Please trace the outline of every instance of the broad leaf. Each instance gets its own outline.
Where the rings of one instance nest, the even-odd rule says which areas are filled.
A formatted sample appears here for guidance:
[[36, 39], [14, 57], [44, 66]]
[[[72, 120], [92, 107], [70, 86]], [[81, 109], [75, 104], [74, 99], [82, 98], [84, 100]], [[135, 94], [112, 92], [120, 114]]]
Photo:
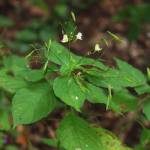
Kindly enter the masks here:
[[53, 87], [55, 95], [61, 99], [62, 101], [68, 105], [72, 106], [73, 107], [77, 110], [80, 111], [80, 109], [84, 103], [85, 99], [85, 96], [82, 90], [79, 85], [78, 85], [73, 77], [59, 77], [54, 80], [54, 84]]
[[136, 110], [137, 106], [137, 101], [136, 97], [132, 95], [126, 90], [121, 90], [123, 91], [115, 91], [113, 97], [112, 96], [112, 101], [117, 105], [119, 106], [122, 112], [132, 111]]
[[21, 88], [23, 88], [27, 86], [27, 83], [23, 80], [19, 78], [12, 77], [4, 74], [0, 74], [0, 88], [1, 88], [11, 93], [14, 93]]
[[[107, 105], [108, 103], [108, 99], [109, 101], [108, 97], [108, 93], [107, 96], [103, 89], [100, 88], [89, 83], [87, 83], [86, 86], [87, 89], [86, 94], [88, 100], [92, 103], [101, 103]], [[108, 107], [116, 111], [117, 112], [121, 112], [119, 105], [117, 104], [112, 100], [109, 102], [109, 106]]]
[[94, 76], [95, 73], [96, 75], [96, 72], [93, 72], [91, 69], [90, 74], [89, 73], [86, 77], [89, 81], [90, 82], [95, 85], [97, 86], [106, 88], [111, 87], [112, 89], [116, 89], [119, 90], [123, 88], [124, 87], [126, 87], [126, 84], [120, 75], [118, 70], [116, 69], [110, 69], [112, 68], [107, 69], [107, 70], [100, 73], [101, 72], [97, 72], [97, 75]]
[[24, 73], [27, 68], [27, 62], [25, 58], [14, 55], [11, 56], [7, 57], [5, 57], [3, 61], [4, 65], [4, 67], [7, 71], [11, 71], [13, 74], [17, 76], [18, 75], [22, 74], [23, 71]]
[[130, 65], [126, 62], [118, 59], [116, 59], [116, 61], [120, 71], [119, 73], [122, 78], [122, 80], [127, 81], [126, 84], [126, 86], [130, 87], [134, 87], [142, 85], [146, 83], [146, 78], [142, 72]]
[[72, 56], [72, 55], [71, 51], [70, 53], [69, 50], [60, 44], [54, 41], [51, 41], [48, 46], [49, 52], [47, 55], [48, 59], [53, 62], [60, 65], [64, 64], [67, 65], [69, 64], [71, 56]]
[[26, 80], [29, 81], [34, 82], [38, 81], [44, 78], [44, 74], [43, 70], [37, 70], [33, 69], [35, 70], [29, 70], [29, 69], [25, 71], [23, 75], [22, 73], [22, 77]]
[[89, 83], [86, 84], [87, 90], [86, 95], [88, 100], [93, 103], [102, 103], [106, 104], [108, 99], [108, 97], [101, 88], [99, 88]]
[[12, 106], [12, 111], [13, 115], [14, 125], [23, 124], [30, 124], [39, 120], [48, 115], [54, 108], [56, 103], [56, 99], [51, 88], [47, 83], [38, 83], [40, 84], [35, 84], [33, 85], [29, 88], [24, 88], [19, 90], [16, 94], [13, 99]]
[[102, 142], [96, 132], [93, 128], [89, 126], [87, 122], [77, 116], [73, 114], [70, 114], [64, 118], [60, 124], [60, 125], [57, 131], [57, 137], [60, 143], [61, 144], [59, 145], [67, 150], [105, 150], [103, 147], [101, 142]]

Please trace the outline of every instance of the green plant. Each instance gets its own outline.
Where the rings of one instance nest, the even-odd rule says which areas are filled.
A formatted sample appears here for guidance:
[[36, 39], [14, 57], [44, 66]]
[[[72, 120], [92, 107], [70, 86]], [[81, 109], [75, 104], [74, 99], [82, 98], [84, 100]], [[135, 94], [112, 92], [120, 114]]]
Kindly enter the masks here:
[[[126, 62], [116, 58], [117, 68], [112, 68], [107, 66], [100, 61], [84, 56], [78, 56], [71, 52], [70, 49], [53, 40], [49, 40], [41, 49], [37, 55], [35, 50], [32, 52], [25, 58], [14, 55], [4, 57], [1, 63], [0, 80], [0, 86], [2, 93], [7, 93], [7, 96], [12, 97], [12, 106], [13, 126], [31, 124], [36, 122], [48, 116], [53, 110], [61, 108], [65, 108], [65, 116], [60, 123], [59, 127], [56, 132], [56, 138], [48, 142], [45, 140], [42, 141], [59, 149], [74, 150], [118, 150], [129, 150], [132, 148], [124, 147], [121, 143], [113, 134], [106, 130], [98, 127], [95, 125], [90, 125], [87, 120], [88, 120], [89, 115], [84, 113], [83, 109], [85, 101], [89, 101], [91, 104], [95, 103], [100, 105], [103, 104], [106, 106], [106, 110], [112, 110], [123, 116], [124, 113], [132, 111], [135, 113], [135, 117], [132, 119], [144, 124], [140, 121], [150, 120], [150, 86], [148, 83], [148, 79], [143, 73]], [[141, 144], [136, 148], [140, 147], [147, 148], [145, 147], [149, 142], [149, 134], [143, 138], [143, 132], [141, 140]], [[6, 116], [2, 123], [0, 119], [0, 124], [6, 123], [3, 127], [8, 128], [7, 124], [7, 110], [2, 111]], [[40, 62], [37, 68], [33, 66], [36, 62]], [[136, 93], [133, 94], [129, 89], [133, 89]], [[36, 60], [32, 62], [35, 52]], [[112, 33], [108, 32], [114, 37], [116, 36]], [[0, 101], [1, 103], [3, 98], [1, 98]], [[141, 114], [141, 110], [144, 112]]]

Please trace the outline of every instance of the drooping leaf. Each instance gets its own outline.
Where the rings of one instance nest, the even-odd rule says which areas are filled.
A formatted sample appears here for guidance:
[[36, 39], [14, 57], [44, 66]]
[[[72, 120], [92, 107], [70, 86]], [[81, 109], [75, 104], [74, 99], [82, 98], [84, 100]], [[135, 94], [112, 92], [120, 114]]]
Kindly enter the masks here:
[[16, 94], [13, 99], [12, 105], [12, 109], [14, 124], [15, 126], [19, 124], [30, 124], [39, 120], [47, 116], [54, 108], [56, 104], [56, 99], [50, 86], [46, 83], [36, 83], [38, 84], [34, 84], [29, 88], [24, 88], [19, 90]]
[[68, 105], [72, 106], [73, 107], [77, 110], [79, 111], [82, 106], [83, 105], [85, 100], [85, 96], [82, 90], [79, 85], [78, 85], [73, 77], [59, 77], [54, 80], [54, 84], [53, 87], [55, 95], [61, 99], [62, 101]]
[[67, 150], [105, 150], [101, 142], [102, 142], [96, 132], [93, 128], [89, 126], [87, 122], [77, 116], [73, 114], [70, 114], [64, 118], [60, 124], [60, 125], [57, 131], [57, 137], [60, 143], [60, 146], [66, 149]]

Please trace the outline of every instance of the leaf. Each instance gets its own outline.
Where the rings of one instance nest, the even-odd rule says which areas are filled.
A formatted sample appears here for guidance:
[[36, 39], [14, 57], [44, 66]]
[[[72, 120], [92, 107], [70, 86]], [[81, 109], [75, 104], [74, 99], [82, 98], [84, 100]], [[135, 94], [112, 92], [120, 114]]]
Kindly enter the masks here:
[[35, 69], [37, 70], [33, 69], [35, 70], [25, 70], [27, 71], [23, 73], [25, 74], [21, 75], [23, 76], [25, 80], [29, 81], [34, 82], [38, 81], [44, 78], [44, 74], [43, 70], [39, 70]]
[[150, 143], [150, 129], [144, 128], [142, 130], [140, 141], [141, 139], [141, 144], [144, 146], [149, 143]]
[[44, 143], [44, 144], [52, 147], [56, 147], [57, 149], [58, 144], [58, 140], [57, 139], [43, 138], [42, 137], [41, 142]]
[[96, 131], [99, 136], [99, 141], [102, 141], [102, 144], [104, 148], [104, 150], [132, 150], [131, 148], [123, 146], [121, 142], [113, 133], [105, 129], [101, 128], [95, 128]]
[[39, 120], [45, 117], [53, 110], [56, 105], [56, 99], [50, 86], [46, 83], [36, 83], [38, 84], [34, 84], [29, 88], [24, 88], [19, 90], [13, 98], [12, 107], [12, 111], [14, 123], [15, 126], [19, 124], [30, 124]]
[[12, 77], [4, 74], [0, 74], [0, 88], [1, 88], [11, 93], [14, 93], [21, 88], [23, 88], [27, 86], [27, 83], [23, 80], [19, 78]]
[[60, 143], [60, 146], [67, 150], [104, 150], [102, 144], [100, 140], [97, 139], [100, 139], [93, 128], [89, 126], [87, 122], [77, 116], [73, 114], [70, 114], [64, 118], [60, 124], [59, 128], [57, 130], [57, 137]]
[[89, 58], [84, 57], [80, 57], [79, 64], [84, 66], [87, 65], [99, 68], [99, 69], [106, 70], [109, 68], [102, 63], [100, 61]]
[[89, 83], [86, 83], [87, 92], [86, 93], [87, 98], [90, 102], [95, 103], [102, 103], [106, 104], [108, 99], [108, 98], [102, 89], [95, 86]]
[[135, 90], [139, 95], [142, 94], [146, 93], [150, 93], [150, 86], [148, 84], [144, 84], [146, 85], [139, 86], [135, 88]]
[[74, 66], [71, 68], [75, 67], [73, 68], [77, 68], [82, 65], [84, 65], [82, 66], [88, 65], [96, 67], [100, 69], [106, 70], [109, 67], [107, 67], [102, 63], [99, 61], [89, 58], [81, 57], [82, 56], [77, 56], [71, 52], [66, 48], [60, 44], [54, 41], [51, 41], [47, 46], [47, 51], [49, 51], [47, 55], [47, 58], [51, 61], [57, 64], [61, 65], [70, 66]]
[[[87, 83], [86, 86], [87, 90], [86, 95], [88, 100], [92, 103], [101, 103], [107, 105], [108, 99], [108, 94], [107, 96], [103, 89], [100, 88], [89, 83]], [[110, 108], [116, 111], [116, 112], [120, 112], [120, 108], [119, 107], [115, 102], [111, 100], [110, 105], [109, 103], [109, 108]]]
[[27, 62], [25, 58], [17, 56], [18, 55], [10, 55], [12, 56], [4, 57], [3, 61], [4, 65], [4, 68], [8, 71], [10, 71], [16, 76], [20, 75], [23, 71], [23, 73], [26, 71], [27, 67]]
[[53, 87], [55, 95], [60, 98], [63, 102], [70, 106], [74, 107], [77, 111], [80, 111], [80, 109], [84, 103], [85, 99], [85, 96], [79, 85], [78, 85], [73, 77], [58, 77], [54, 80], [54, 84]]
[[[107, 87], [111, 86], [111, 88], [119, 90], [123, 88], [124, 87], [126, 87], [126, 81], [122, 80], [122, 77], [120, 75], [118, 70], [116, 69], [112, 69], [111, 68], [107, 69], [107, 70], [100, 73], [101, 72], [97, 72], [97, 75], [96, 72], [94, 72], [92, 71], [87, 77], [88, 81], [97, 86], [103, 87], [105, 88], [109, 88]], [[94, 75], [95, 73], [96, 75], [95, 77]], [[93, 76], [92, 73], [92, 72], [93, 72]]]
[[132, 95], [126, 90], [123, 90], [119, 91], [115, 91], [113, 96], [112, 100], [115, 104], [119, 106], [122, 112], [127, 112], [136, 110], [137, 106], [137, 102], [136, 97]]
[[120, 37], [113, 33], [109, 31], [106, 32], [115, 40], [119, 42], [122, 42], [122, 39]]
[[142, 72], [132, 66], [126, 62], [119, 59], [116, 59], [116, 61], [120, 71], [119, 73], [122, 78], [122, 80], [126, 81], [126, 86], [129, 87], [134, 87], [138, 86], [143, 85], [146, 83], [146, 78]]
[[54, 41], [51, 41], [47, 46], [48, 52], [47, 56], [49, 60], [57, 64], [61, 65], [62, 64], [66, 64], [66, 66], [69, 62], [70, 57], [69, 50], [60, 44]]
[[147, 99], [147, 100], [144, 105], [143, 107], [143, 111], [149, 121], [150, 119], [150, 99]]

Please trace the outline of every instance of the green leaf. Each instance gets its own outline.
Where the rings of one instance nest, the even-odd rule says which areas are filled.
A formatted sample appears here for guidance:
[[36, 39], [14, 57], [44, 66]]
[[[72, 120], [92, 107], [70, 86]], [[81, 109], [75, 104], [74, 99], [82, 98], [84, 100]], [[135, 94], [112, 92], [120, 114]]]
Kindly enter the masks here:
[[89, 126], [87, 122], [77, 116], [73, 114], [70, 114], [64, 118], [60, 124], [59, 128], [57, 130], [57, 137], [60, 143], [61, 144], [59, 145], [67, 150], [104, 150], [101, 142], [99, 137], [93, 128]]
[[42, 137], [41, 142], [44, 143], [44, 144], [52, 147], [56, 147], [57, 149], [58, 144], [58, 140], [57, 139], [43, 138]]
[[147, 99], [147, 100], [144, 105], [143, 107], [143, 111], [149, 121], [150, 119], [150, 99]]
[[150, 86], [148, 84], [144, 84], [146, 85], [139, 86], [135, 88], [135, 91], [140, 95], [146, 93], [150, 93]]
[[23, 76], [25, 80], [29, 81], [34, 82], [38, 81], [44, 78], [44, 74], [43, 70], [28, 70], [25, 72], [24, 73], [22, 76]]
[[55, 95], [60, 98], [63, 102], [70, 106], [74, 107], [77, 111], [80, 111], [80, 109], [83, 105], [85, 100], [85, 96], [79, 85], [78, 85], [73, 77], [59, 77], [54, 80], [54, 84], [53, 87]]
[[4, 67], [7, 71], [10, 71], [16, 76], [20, 75], [23, 71], [23, 73], [26, 71], [27, 67], [27, 62], [25, 58], [17, 56], [18, 55], [10, 55], [12, 56], [4, 57], [3, 61]]
[[138, 86], [143, 85], [146, 83], [146, 78], [142, 72], [132, 66], [126, 62], [119, 59], [116, 59], [116, 61], [120, 71], [119, 73], [122, 78], [122, 80], [126, 81], [126, 86], [130, 87], [134, 87]]
[[21, 88], [23, 88], [27, 86], [27, 83], [23, 80], [19, 78], [12, 77], [4, 74], [0, 74], [0, 88], [1, 88], [11, 93], [14, 93]]
[[[123, 88], [121, 87], [126, 87], [126, 81], [122, 80], [122, 77], [120, 75], [118, 70], [116, 69], [112, 69], [111, 68], [107, 69], [107, 70], [100, 73], [101, 72], [97, 72], [97, 73], [92, 71], [87, 77], [87, 78], [89, 81], [90, 82], [95, 85], [98, 86], [106, 88], [110, 87], [109, 86], [114, 89], [118, 89], [119, 90]], [[96, 75], [96, 76], [94, 75], [95, 73]]]
[[87, 65], [96, 67], [100, 69], [106, 70], [109, 67], [107, 67], [102, 63], [99, 61], [89, 58], [81, 57], [82, 56], [77, 56], [71, 52], [66, 48], [60, 44], [54, 41], [50, 41], [52, 42], [48, 43], [47, 47], [47, 51], [49, 51], [46, 57], [51, 61], [57, 64], [62, 65], [68, 66], [74, 68], [72, 67], [77, 68], [79, 68], [77, 67], [84, 65], [82, 66], [87, 66]]
[[36, 83], [38, 84], [34, 84], [29, 88], [24, 88], [19, 90], [13, 98], [12, 106], [12, 110], [14, 123], [15, 126], [19, 124], [30, 124], [39, 120], [47, 116], [54, 108], [56, 104], [56, 99], [50, 86], [46, 83]]
[[[107, 96], [103, 89], [100, 88], [89, 83], [86, 83], [87, 92], [86, 93], [87, 99], [92, 103], [101, 103], [107, 105], [108, 101], [108, 94]], [[113, 101], [111, 99], [110, 105], [109, 103], [109, 108], [110, 108], [116, 111], [116, 112], [120, 112], [120, 108], [119, 108], [118, 104], [117, 104]]]
[[105, 129], [101, 128], [95, 128], [96, 131], [99, 136], [99, 140], [102, 141], [102, 144], [104, 148], [104, 150], [132, 150], [131, 148], [123, 146], [123, 145], [115, 135], [111, 132]]
[[106, 104], [108, 99], [108, 98], [102, 89], [93, 85], [89, 83], [86, 83], [87, 92], [86, 93], [87, 98], [90, 102], [95, 103], [102, 103]]
[[119, 42], [122, 42], [122, 39], [120, 37], [113, 33], [109, 31], [106, 32], [115, 40]]
[[84, 57], [80, 57], [79, 64], [80, 65], [86, 66], [84, 65], [89, 66], [91, 66], [96, 67], [103, 70], [107, 70], [109, 68], [102, 63], [100, 61], [89, 58]]
[[48, 59], [53, 62], [60, 65], [63, 64], [64, 64], [68, 65], [70, 57], [69, 50], [57, 42], [53, 41], [50, 41], [50, 44], [49, 42], [46, 48], [47, 48], [47, 51], [49, 51], [47, 55]]
[[144, 128], [143, 129], [141, 135], [141, 144], [144, 146], [149, 143], [150, 145], [150, 129]]
[[121, 111], [124, 112], [132, 111], [136, 110], [137, 106], [137, 102], [136, 97], [132, 95], [126, 90], [122, 90], [120, 91], [115, 91], [113, 96], [112, 99], [113, 102], [120, 107]]

